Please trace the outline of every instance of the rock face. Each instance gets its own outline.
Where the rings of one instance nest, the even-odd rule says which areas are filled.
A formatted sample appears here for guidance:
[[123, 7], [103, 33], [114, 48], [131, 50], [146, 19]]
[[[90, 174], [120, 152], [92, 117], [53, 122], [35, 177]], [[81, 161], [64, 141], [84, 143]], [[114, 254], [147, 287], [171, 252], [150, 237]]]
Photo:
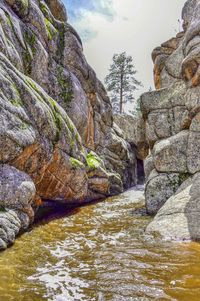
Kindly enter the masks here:
[[[159, 232], [162, 236], [174, 239], [195, 239], [199, 240], [199, 228], [200, 226], [198, 214], [199, 210], [199, 192], [200, 152], [200, 104], [199, 100], [200, 90], [200, 41], [198, 33], [200, 26], [200, 0], [188, 0], [183, 9], [182, 16], [184, 21], [183, 26], [183, 32], [177, 34], [177, 36], [164, 43], [153, 51], [152, 57], [155, 65], [154, 72], [155, 84], [157, 91], [150, 92], [141, 96], [141, 107], [146, 130], [146, 138], [149, 145], [150, 153], [145, 163], [146, 181], [146, 202], [147, 210], [150, 214], [154, 214], [158, 213], [153, 222], [148, 228], [148, 232]], [[184, 189], [180, 191], [179, 187], [184, 185]]]
[[147, 233], [152, 233], [156, 232], [160, 234], [160, 236], [166, 240], [179, 240], [186, 241], [190, 240], [199, 241], [200, 239], [200, 229], [199, 225], [200, 215], [200, 175], [198, 172], [194, 177], [188, 180], [181, 185], [176, 194], [169, 198], [162, 208], [158, 212], [153, 222], [150, 223], [147, 228]]
[[114, 122], [122, 132], [122, 135], [136, 151], [136, 155], [140, 160], [144, 160], [147, 156], [149, 151], [149, 147], [147, 141], [146, 142], [145, 124], [143, 120], [140, 116], [136, 117], [130, 114], [114, 114]]
[[135, 156], [129, 143], [123, 139], [114, 125], [110, 101], [103, 86], [85, 59], [80, 38], [76, 32], [67, 22], [67, 14], [63, 3], [59, 0], [0, 0], [0, 141], [1, 145], [0, 156], [0, 249], [5, 248], [14, 241], [15, 236], [21, 231], [27, 228], [34, 218], [35, 208], [45, 199], [66, 203], [81, 203], [121, 192], [123, 188], [133, 184], [135, 175]]

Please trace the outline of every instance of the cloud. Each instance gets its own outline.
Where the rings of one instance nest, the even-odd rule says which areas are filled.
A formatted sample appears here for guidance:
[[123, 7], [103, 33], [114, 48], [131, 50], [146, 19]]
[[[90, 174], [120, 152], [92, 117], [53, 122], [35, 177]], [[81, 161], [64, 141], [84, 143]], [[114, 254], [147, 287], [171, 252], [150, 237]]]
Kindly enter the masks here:
[[91, 22], [90, 17], [94, 15], [94, 14], [103, 18], [107, 20], [108, 21], [113, 21], [114, 17], [115, 17], [116, 13], [113, 6], [113, 0], [72, 0], [64, 0], [64, 2], [67, 8], [70, 23], [76, 28], [81, 36], [81, 37], [85, 42], [90, 40], [96, 37], [98, 33], [98, 31], [96, 30]]

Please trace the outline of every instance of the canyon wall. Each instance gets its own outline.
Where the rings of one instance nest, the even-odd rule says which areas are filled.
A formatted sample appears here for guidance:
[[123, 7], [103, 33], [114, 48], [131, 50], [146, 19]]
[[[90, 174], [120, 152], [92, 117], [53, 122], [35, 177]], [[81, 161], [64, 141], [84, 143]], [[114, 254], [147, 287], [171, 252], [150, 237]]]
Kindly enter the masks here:
[[188, 0], [185, 4], [182, 12], [183, 24], [183, 32], [178, 33], [175, 37], [162, 44], [153, 51], [152, 56], [154, 63], [154, 74], [156, 90], [142, 95], [141, 100], [141, 108], [145, 125], [146, 138], [149, 146], [150, 152], [145, 161], [146, 185], [145, 193], [146, 199], [146, 206], [148, 213], [153, 215], [157, 214], [154, 220], [147, 229], [147, 232], [158, 233], [165, 238], [186, 240], [191, 239], [196, 240], [200, 239], [199, 223], [200, 191], [199, 185], [200, 179], [200, 64], [200, 38], [199, 34], [200, 26], [200, 0]]
[[120, 193], [123, 189], [134, 185], [136, 180], [135, 173], [136, 157], [131, 145], [123, 139], [118, 128], [114, 125], [111, 104], [104, 87], [97, 78], [95, 72], [88, 64], [83, 53], [82, 43], [77, 33], [67, 21], [67, 11], [60, 0], [0, 0], [0, 7], [0, 163], [0, 249], [4, 249], [13, 242], [18, 233], [25, 230], [34, 219], [35, 212], [44, 199], [69, 204], [78, 204]]

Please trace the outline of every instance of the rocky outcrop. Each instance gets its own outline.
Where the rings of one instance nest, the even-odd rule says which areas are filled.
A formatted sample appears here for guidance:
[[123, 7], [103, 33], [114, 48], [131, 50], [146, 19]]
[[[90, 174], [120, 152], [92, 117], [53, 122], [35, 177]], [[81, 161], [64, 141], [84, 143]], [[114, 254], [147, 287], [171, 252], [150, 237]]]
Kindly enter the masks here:
[[192, 239], [199, 240], [199, 225], [198, 210], [199, 212], [198, 188], [200, 165], [200, 120], [199, 116], [200, 108], [199, 98], [200, 86], [200, 62], [199, 58], [200, 54], [199, 28], [200, 24], [200, 0], [188, 0], [184, 6], [182, 15], [184, 21], [183, 26], [184, 30], [175, 37], [164, 43], [153, 51], [152, 57], [154, 62], [154, 72], [155, 84], [157, 91], [153, 91], [145, 94], [141, 97], [141, 107], [146, 130], [146, 137], [149, 145], [150, 153], [145, 163], [146, 181], [146, 203], [147, 211], [151, 214], [157, 214], [153, 222], [148, 226], [148, 232], [159, 232], [163, 237], [167, 237], [173, 239]]
[[67, 12], [61, 0], [31, 0], [27, 1], [15, 0], [1, 0], [0, 5], [0, 140], [1, 145], [0, 156], [0, 249], [5, 248], [14, 241], [15, 236], [21, 231], [26, 229], [33, 220], [35, 211], [42, 201], [48, 199], [57, 202], [79, 204], [121, 192], [123, 188], [133, 184], [135, 169], [130, 169], [135, 163], [135, 155], [132, 151], [129, 143], [123, 139], [114, 125], [110, 101], [103, 86], [85, 59], [80, 38], [76, 32], [67, 22]]

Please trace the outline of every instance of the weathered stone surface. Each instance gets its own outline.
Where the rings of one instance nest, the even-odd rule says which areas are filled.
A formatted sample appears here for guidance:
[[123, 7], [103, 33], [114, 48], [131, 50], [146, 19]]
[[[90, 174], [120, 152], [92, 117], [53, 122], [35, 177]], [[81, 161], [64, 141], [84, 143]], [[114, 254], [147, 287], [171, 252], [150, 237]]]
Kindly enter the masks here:
[[51, 11], [51, 12], [55, 18], [56, 19], [60, 21], [66, 22], [67, 20], [67, 14], [64, 4], [59, 0], [45, 0], [45, 1], [49, 7]]
[[1, 164], [0, 167], [0, 250], [5, 248], [14, 242], [15, 236], [19, 233], [20, 229], [25, 230], [33, 220], [34, 214], [32, 206], [37, 199], [36, 194], [36, 189], [34, 184], [30, 177], [26, 174], [10, 166], [5, 164]]
[[199, 225], [200, 217], [200, 174], [198, 173], [189, 181], [187, 180], [175, 195], [168, 199], [164, 206], [159, 210], [154, 220], [148, 225], [147, 230], [148, 233], [153, 233], [160, 234], [163, 239], [170, 240], [191, 240], [200, 241], [200, 223]]
[[200, 132], [193, 132], [191, 131], [189, 136], [187, 152], [187, 159], [188, 171], [192, 174], [196, 173], [196, 172], [200, 171]]
[[179, 80], [172, 85], [166, 88], [146, 93], [141, 96], [141, 109], [144, 117], [145, 117], [152, 111], [162, 109], [170, 109], [174, 107], [180, 106], [184, 106], [186, 102], [186, 98], [185, 95], [186, 91], [186, 87], [185, 83]]
[[145, 160], [144, 162], [144, 166], [145, 178], [148, 179], [151, 173], [155, 168], [154, 161], [154, 159], [151, 153]]
[[145, 190], [146, 202], [146, 206], [147, 212], [151, 215], [155, 215], [157, 212], [164, 204], [176, 191], [182, 182], [185, 177], [179, 175], [181, 174], [175, 173], [169, 173], [171, 174], [164, 173], [160, 174], [158, 173], [154, 170], [150, 174], [148, 182], [147, 181]]
[[180, 133], [167, 139], [162, 140], [156, 143], [153, 150], [154, 160], [155, 167], [157, 171], [162, 172], [172, 172], [187, 173], [187, 151], [189, 132], [187, 131], [181, 131]]

